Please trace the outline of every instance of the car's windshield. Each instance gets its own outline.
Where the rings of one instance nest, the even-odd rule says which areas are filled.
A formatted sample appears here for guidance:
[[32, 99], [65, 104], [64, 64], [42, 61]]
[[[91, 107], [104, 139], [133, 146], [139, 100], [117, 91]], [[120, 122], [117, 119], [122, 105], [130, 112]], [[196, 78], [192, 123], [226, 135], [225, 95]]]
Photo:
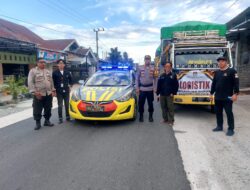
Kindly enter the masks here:
[[86, 86], [126, 86], [131, 84], [131, 79], [130, 74], [129, 72], [117, 71], [104, 71], [102, 72], [98, 72], [93, 75], [86, 83]]
[[203, 69], [217, 69], [218, 67], [217, 59], [223, 52], [222, 48], [217, 50], [188, 50], [176, 51], [175, 54], [175, 68], [180, 69], [191, 69], [189, 68], [196, 69], [194, 68]]

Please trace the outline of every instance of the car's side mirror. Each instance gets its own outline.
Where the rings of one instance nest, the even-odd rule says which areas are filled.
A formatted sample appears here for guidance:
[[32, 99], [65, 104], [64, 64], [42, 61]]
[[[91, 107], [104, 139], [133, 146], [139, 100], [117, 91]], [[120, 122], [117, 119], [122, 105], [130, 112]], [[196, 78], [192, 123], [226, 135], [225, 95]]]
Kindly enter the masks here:
[[81, 85], [84, 85], [85, 81], [84, 80], [80, 80], [77, 82]]

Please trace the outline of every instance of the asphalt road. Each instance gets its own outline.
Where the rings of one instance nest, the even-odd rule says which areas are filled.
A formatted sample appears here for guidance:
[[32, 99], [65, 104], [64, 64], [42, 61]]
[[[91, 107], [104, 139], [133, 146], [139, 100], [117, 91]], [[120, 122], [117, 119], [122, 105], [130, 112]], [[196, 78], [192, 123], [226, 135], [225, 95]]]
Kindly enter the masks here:
[[[0, 129], [0, 190], [189, 190], [190, 186], [183, 168], [183, 164], [174, 134], [173, 129], [165, 125], [160, 123], [161, 118], [159, 107], [156, 107], [155, 122], [152, 124], [147, 121], [143, 123], [126, 121], [110, 123], [76, 122], [74, 121], [54, 126], [53, 128], [45, 127], [38, 131], [33, 131], [34, 123], [32, 118], [20, 122], [4, 128]], [[58, 117], [54, 109], [52, 121], [56, 123]]]

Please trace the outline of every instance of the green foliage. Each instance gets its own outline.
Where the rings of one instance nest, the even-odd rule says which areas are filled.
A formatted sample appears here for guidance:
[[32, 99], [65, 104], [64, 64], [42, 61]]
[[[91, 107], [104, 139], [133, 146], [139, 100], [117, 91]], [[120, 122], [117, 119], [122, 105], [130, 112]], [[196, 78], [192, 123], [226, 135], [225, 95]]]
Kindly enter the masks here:
[[114, 47], [116, 48], [111, 48], [110, 51], [109, 55], [108, 60], [112, 62], [110, 63], [116, 64], [120, 62], [127, 63], [132, 63], [134, 62], [132, 58], [129, 58], [129, 57], [127, 52], [123, 52], [122, 56], [120, 51], [118, 51], [118, 47]]
[[122, 60], [121, 52], [117, 50], [119, 49], [116, 47], [114, 48], [109, 49], [112, 51], [110, 51], [108, 59], [112, 62], [110, 63], [116, 64]]
[[6, 85], [3, 90], [8, 92], [13, 96], [11, 97], [15, 100], [17, 100], [18, 95], [23, 94], [29, 93], [28, 92], [28, 88], [24, 85], [25, 83], [25, 78], [20, 78], [17, 80], [16, 81], [15, 77], [7, 77], [6, 80]]

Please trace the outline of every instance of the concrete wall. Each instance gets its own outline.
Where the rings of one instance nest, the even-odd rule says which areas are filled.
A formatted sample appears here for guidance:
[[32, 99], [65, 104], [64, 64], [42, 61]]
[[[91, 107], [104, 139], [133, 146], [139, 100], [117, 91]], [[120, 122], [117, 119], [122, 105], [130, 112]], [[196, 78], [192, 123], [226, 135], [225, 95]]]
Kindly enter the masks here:
[[237, 61], [237, 68], [239, 75], [240, 83], [240, 87], [243, 88], [250, 87], [250, 33], [245, 32], [240, 34], [240, 39], [238, 42]]
[[0, 84], [3, 84], [3, 72], [2, 63], [0, 63]]

